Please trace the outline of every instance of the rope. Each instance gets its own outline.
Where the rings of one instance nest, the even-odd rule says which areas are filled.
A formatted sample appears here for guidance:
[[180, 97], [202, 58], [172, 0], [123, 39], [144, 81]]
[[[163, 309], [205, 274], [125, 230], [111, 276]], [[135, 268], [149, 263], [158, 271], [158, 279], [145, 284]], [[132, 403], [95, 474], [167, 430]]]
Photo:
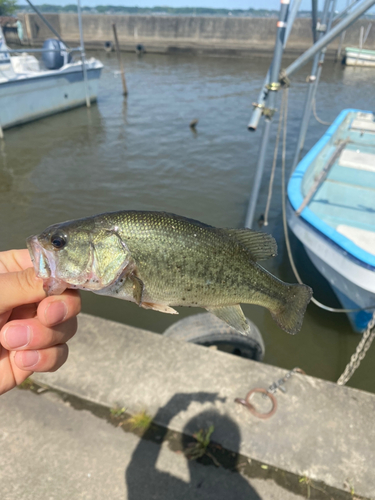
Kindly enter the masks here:
[[327, 122], [326, 122], [322, 120], [317, 116], [316, 107], [316, 101], [315, 96], [312, 102], [312, 107], [313, 113], [315, 118], [320, 124], [328, 126], [332, 124], [333, 123]]
[[[286, 200], [285, 177], [286, 149], [287, 120], [288, 98], [288, 90], [286, 87], [283, 92], [286, 94], [285, 101], [286, 101], [284, 109], [283, 139], [282, 150], [282, 211], [284, 234], [288, 257], [294, 274], [299, 284], [304, 284], [299, 274], [294, 261], [291, 248], [288, 230], [286, 214]], [[357, 312], [365, 310], [373, 310], [375, 306], [371, 306], [364, 308], [347, 309], [333, 308], [322, 303], [313, 297], [312, 296], [311, 301], [320, 308], [335, 313], [342, 313]]]
[[279, 120], [275, 146], [274, 153], [272, 168], [271, 173], [269, 184], [268, 194], [265, 212], [264, 217], [264, 226], [268, 226], [268, 217], [273, 191], [273, 186], [276, 167], [278, 152], [279, 146], [279, 142], [283, 117], [283, 109], [285, 98], [284, 99], [285, 94], [283, 92], [282, 96], [282, 100]]

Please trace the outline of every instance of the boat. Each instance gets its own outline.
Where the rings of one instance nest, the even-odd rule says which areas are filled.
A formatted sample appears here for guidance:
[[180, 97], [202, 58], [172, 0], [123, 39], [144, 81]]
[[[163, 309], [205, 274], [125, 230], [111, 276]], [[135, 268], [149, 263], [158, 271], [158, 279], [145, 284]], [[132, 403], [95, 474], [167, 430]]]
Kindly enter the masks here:
[[344, 309], [362, 309], [348, 313], [353, 329], [359, 333], [365, 330], [375, 308], [375, 114], [369, 111], [345, 109], [339, 115], [321, 138], [298, 164], [289, 181], [287, 193], [288, 199], [287, 219], [290, 229], [302, 243], [315, 267], [328, 281]]
[[[43, 117], [83, 105], [88, 101], [95, 101], [97, 97], [99, 80], [103, 66], [99, 60], [92, 58], [85, 60], [84, 67], [82, 60], [72, 60], [71, 54], [61, 41], [53, 39], [46, 40], [43, 49], [39, 49], [42, 54], [41, 62], [34, 56], [24, 52], [17, 55], [7, 47], [3, 33], [0, 26], [0, 127], [3, 129], [26, 123]], [[87, 80], [85, 81], [84, 69], [86, 70]], [[86, 93], [86, 81], [87, 83], [87, 96]]]
[[343, 64], [350, 66], [358, 66], [375, 67], [375, 50], [369, 50], [357, 48], [349, 47], [345, 47], [345, 54], [343, 60]]

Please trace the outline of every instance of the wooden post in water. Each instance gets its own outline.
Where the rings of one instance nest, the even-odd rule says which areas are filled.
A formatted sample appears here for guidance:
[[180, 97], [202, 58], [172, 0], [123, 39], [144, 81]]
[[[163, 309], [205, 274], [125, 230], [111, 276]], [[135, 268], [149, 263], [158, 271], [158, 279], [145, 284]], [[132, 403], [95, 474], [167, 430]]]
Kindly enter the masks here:
[[118, 60], [118, 64], [119, 64], [122, 81], [123, 89], [123, 95], [127, 96], [128, 92], [125, 77], [124, 70], [121, 59], [119, 44], [117, 34], [116, 23], [112, 23], [112, 25], [114, 36], [116, 51]]
[[84, 41], [82, 21], [82, 16], [81, 9], [80, 0], [77, 0], [77, 5], [78, 23], [79, 27], [80, 39], [81, 58], [82, 64], [83, 76], [85, 91], [86, 104], [87, 108], [91, 108], [91, 104], [88, 84], [88, 80], [86, 64], [86, 57], [85, 52]]

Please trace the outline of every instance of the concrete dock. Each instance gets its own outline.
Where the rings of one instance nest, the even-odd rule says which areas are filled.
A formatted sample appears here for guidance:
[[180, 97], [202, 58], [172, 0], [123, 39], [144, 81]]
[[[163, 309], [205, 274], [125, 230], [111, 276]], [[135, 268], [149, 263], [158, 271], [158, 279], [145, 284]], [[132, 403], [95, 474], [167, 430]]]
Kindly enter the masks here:
[[84, 410], [78, 411], [62, 400], [54, 393], [45, 393], [39, 396], [27, 391], [18, 390], [5, 395], [0, 404], [1, 427], [0, 432], [1, 451], [0, 456], [0, 496], [2, 500], [65, 500], [70, 499], [101, 500], [108, 497], [112, 500], [174, 500], [178, 499], [195, 500], [261, 500], [298, 500], [304, 498], [283, 488], [270, 479], [250, 478], [220, 467], [202, 465], [195, 461], [187, 461], [183, 454], [170, 449], [166, 441], [162, 444], [149, 441], [114, 426]]
[[[0, 495], [3, 500], [42, 498], [103, 498], [105, 490], [111, 498], [163, 499], [182, 498], [291, 499], [307, 496], [309, 490], [311, 498], [375, 498], [375, 475], [373, 471], [375, 440], [373, 417], [375, 410], [375, 395], [296, 373], [286, 384], [287, 393], [276, 392], [277, 410], [271, 418], [264, 420], [252, 415], [247, 408], [234, 402], [235, 397], [244, 397], [251, 388], [265, 388], [285, 374], [285, 370], [203, 347], [174, 340], [146, 331], [82, 314], [79, 319], [79, 331], [70, 343], [70, 355], [66, 364], [55, 373], [33, 375], [33, 381], [58, 393], [47, 391], [37, 395], [29, 391], [14, 390], [0, 398], [0, 438], [2, 452], [0, 456]], [[163, 429], [172, 433], [176, 442], [211, 426], [215, 426], [211, 440], [223, 456], [223, 467], [207, 467], [197, 462], [187, 461], [181, 450], [173, 451]], [[100, 409], [109, 414], [109, 408], [123, 408], [131, 415], [144, 411], [153, 418], [156, 430], [144, 440], [100, 418]], [[260, 407], [266, 404], [261, 397], [253, 403]], [[228, 467], [228, 457], [234, 457]]]

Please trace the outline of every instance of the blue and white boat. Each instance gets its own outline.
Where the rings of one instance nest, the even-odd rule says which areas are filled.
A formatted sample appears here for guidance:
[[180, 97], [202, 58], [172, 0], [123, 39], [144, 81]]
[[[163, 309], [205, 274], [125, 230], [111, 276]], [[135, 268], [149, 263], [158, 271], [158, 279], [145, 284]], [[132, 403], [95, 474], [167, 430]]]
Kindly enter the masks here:
[[[45, 50], [41, 61], [27, 53], [12, 55], [7, 46], [0, 27], [0, 127], [4, 129], [82, 105], [86, 104], [86, 85], [84, 79], [83, 64], [81, 60], [73, 61], [65, 46], [57, 40], [48, 40], [46, 46], [52, 50]], [[96, 100], [98, 91], [98, 84], [103, 66], [101, 62], [93, 57], [85, 61], [85, 66], [87, 77], [87, 96], [90, 101]]]
[[288, 223], [295, 236], [301, 241], [314, 265], [329, 282], [344, 308], [374, 308], [370, 310], [348, 313], [349, 318], [355, 331], [361, 332], [365, 329], [375, 309], [375, 116], [372, 112], [352, 109], [347, 109], [342, 111], [324, 135], [300, 162], [292, 175], [288, 184]]

